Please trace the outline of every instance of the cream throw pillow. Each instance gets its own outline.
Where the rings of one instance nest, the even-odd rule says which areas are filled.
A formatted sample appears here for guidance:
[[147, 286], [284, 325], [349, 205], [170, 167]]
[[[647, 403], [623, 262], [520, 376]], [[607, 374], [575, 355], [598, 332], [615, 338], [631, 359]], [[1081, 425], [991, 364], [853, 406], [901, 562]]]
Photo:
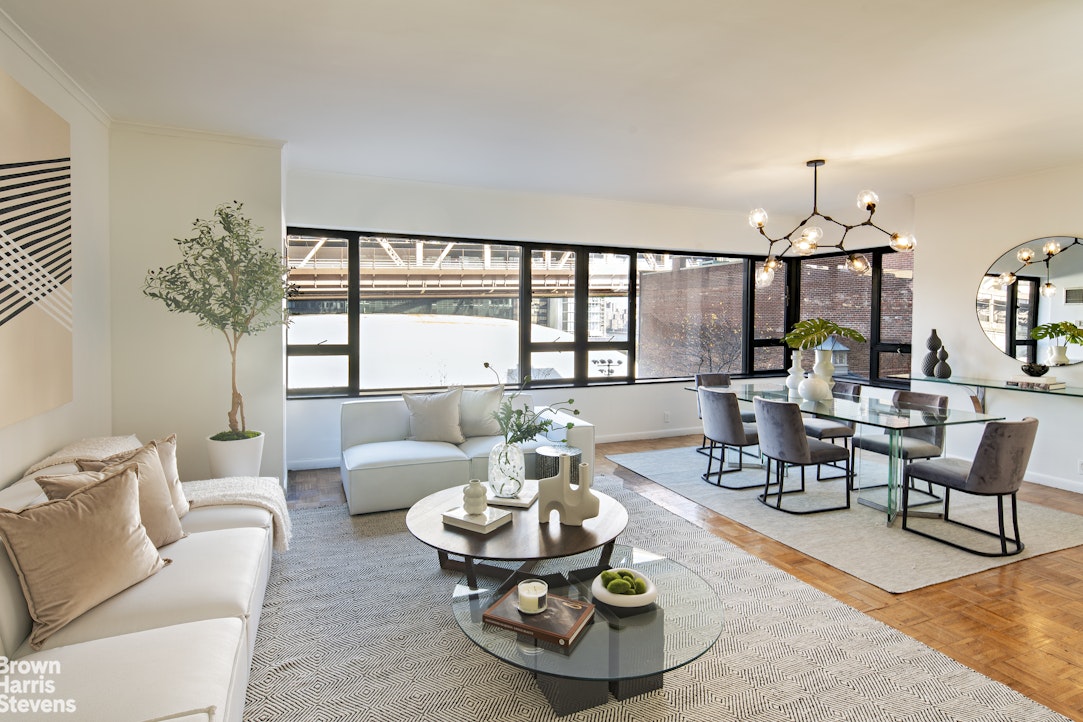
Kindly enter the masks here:
[[401, 394], [410, 412], [410, 439], [422, 441], [440, 441], [458, 444], [465, 441], [460, 425], [460, 403], [462, 388], [458, 387], [445, 392], [421, 394]]
[[143, 444], [133, 435], [120, 436], [87, 438], [67, 445], [58, 451], [33, 465], [25, 472], [25, 476], [29, 476], [47, 467], [63, 463], [75, 463], [81, 459], [101, 459], [114, 455], [139, 449]]
[[476, 390], [463, 388], [460, 401], [460, 422], [462, 434], [466, 437], [501, 435], [500, 425], [493, 416], [498, 409], [503, 398], [504, 388], [501, 384], [487, 389]]
[[141, 524], [138, 502], [138, 483], [134, 467], [125, 468], [84, 486], [64, 499], [50, 501], [16, 512], [0, 509], [0, 536], [19, 578], [34, 623], [29, 643], [36, 650], [51, 635], [94, 606], [155, 573], [165, 565]]
[[[191, 508], [184, 494], [178, 471], [176, 452], [176, 433], [151, 442], [145, 446], [155, 446], [158, 452], [160, 462], [169, 488], [171, 499], [178, 518], [185, 516]], [[99, 471], [108, 466], [118, 466], [123, 464], [147, 447], [143, 447], [138, 449], [130, 450], [115, 454], [103, 459], [79, 459], [77, 463], [83, 471]]]
[[121, 463], [109, 463], [105, 461], [79, 461], [82, 473], [60, 476], [39, 476], [37, 482], [50, 499], [64, 498], [80, 487], [116, 472], [124, 466], [135, 465], [138, 482], [138, 499], [142, 522], [155, 546], [160, 547], [178, 540], [185, 535], [174, 507], [169, 487], [155, 444], [151, 442]]

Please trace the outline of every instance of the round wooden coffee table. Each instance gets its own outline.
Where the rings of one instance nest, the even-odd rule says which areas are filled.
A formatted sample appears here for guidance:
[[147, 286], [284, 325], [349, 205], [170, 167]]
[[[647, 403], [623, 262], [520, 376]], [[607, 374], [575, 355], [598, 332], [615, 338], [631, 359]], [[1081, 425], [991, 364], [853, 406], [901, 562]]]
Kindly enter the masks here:
[[[628, 513], [621, 504], [606, 494], [592, 490], [601, 502], [598, 516], [584, 521], [582, 526], [566, 526], [554, 520], [539, 524], [537, 502], [527, 508], [506, 507], [512, 514], [512, 521], [486, 535], [447, 526], [442, 521], [442, 513], [462, 504], [462, 486], [457, 486], [428, 495], [413, 505], [407, 513], [406, 521], [408, 529], [418, 540], [437, 550], [441, 567], [465, 572], [471, 587], [476, 587], [476, 574], [491, 571], [483, 564], [477, 564], [474, 560], [524, 561], [528, 570], [530, 561], [570, 556], [604, 546], [599, 564], [608, 564], [614, 541], [627, 525]], [[493, 573], [506, 576], [509, 570], [500, 567]], [[462, 556], [462, 561], [451, 559], [449, 555]]]

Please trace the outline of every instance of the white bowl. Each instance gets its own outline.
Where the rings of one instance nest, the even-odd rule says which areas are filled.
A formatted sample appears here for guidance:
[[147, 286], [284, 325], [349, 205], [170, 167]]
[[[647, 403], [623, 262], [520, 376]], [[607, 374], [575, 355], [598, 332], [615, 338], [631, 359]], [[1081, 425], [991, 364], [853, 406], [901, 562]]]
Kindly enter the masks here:
[[642, 579], [646, 585], [646, 591], [641, 594], [628, 595], [612, 593], [606, 590], [599, 575], [593, 580], [591, 591], [595, 600], [612, 606], [623, 607], [636, 607], [645, 606], [655, 601], [657, 594], [657, 589], [651, 580], [634, 569], [622, 568], [615, 568], [611, 571], [622, 572], [628, 572], [638, 579]]

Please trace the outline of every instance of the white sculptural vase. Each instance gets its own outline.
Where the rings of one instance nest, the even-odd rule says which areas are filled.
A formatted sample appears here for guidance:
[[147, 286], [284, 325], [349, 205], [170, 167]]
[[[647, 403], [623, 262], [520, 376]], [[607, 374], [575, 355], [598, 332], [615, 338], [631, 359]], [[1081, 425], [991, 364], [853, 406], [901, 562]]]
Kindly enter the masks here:
[[578, 465], [578, 485], [571, 485], [571, 456], [561, 456], [559, 460], [559, 472], [554, 476], [539, 480], [538, 517], [540, 523], [548, 523], [554, 510], [558, 513], [560, 524], [570, 526], [582, 526], [584, 521], [598, 516], [600, 509], [600, 499], [591, 492], [592, 479], [592, 470], [590, 464], [582, 463]]
[[788, 371], [788, 375], [785, 383], [787, 388], [793, 393], [796, 393], [799, 386], [803, 378], [803, 372], [801, 366], [801, 351], [796, 351], [792, 356], [792, 361], [791, 366]]
[[832, 353], [830, 350], [818, 349], [814, 351], [816, 359], [813, 369], [813, 373], [827, 383], [829, 389], [834, 386], [833, 375], [835, 368], [832, 362]]
[[1058, 366], [1070, 364], [1066, 351], [1067, 345], [1050, 345], [1047, 356], [1047, 365], [1052, 366]]
[[517, 496], [523, 487], [525, 476], [525, 463], [523, 451], [519, 445], [506, 443], [501, 441], [494, 446], [489, 454], [488, 475], [489, 485], [496, 497], [509, 498]]
[[832, 396], [831, 390], [827, 383], [821, 378], [815, 375], [811, 375], [800, 382], [798, 389], [798, 393], [802, 399], [809, 401], [823, 401], [830, 400]]

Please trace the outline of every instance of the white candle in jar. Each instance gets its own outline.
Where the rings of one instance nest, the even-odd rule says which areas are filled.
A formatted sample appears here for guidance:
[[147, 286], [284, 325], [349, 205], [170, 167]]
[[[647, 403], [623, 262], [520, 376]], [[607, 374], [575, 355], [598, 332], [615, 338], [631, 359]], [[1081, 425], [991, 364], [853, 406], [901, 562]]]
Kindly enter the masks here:
[[535, 613], [545, 610], [547, 606], [547, 594], [548, 588], [546, 582], [536, 579], [529, 579], [518, 584], [518, 606], [521, 611], [529, 613]]

